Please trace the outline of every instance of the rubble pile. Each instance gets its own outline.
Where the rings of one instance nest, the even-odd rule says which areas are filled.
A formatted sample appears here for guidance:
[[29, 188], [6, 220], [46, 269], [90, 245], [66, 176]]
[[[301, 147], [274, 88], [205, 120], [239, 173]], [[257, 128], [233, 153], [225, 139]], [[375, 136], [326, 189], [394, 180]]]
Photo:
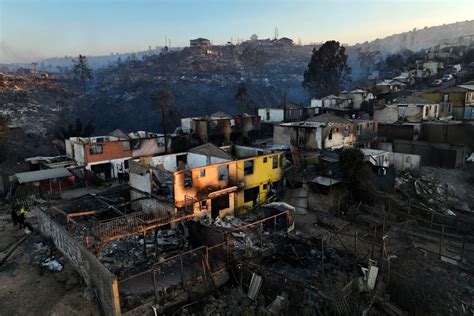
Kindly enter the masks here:
[[156, 234], [152, 233], [145, 239], [140, 235], [126, 237], [105, 244], [101, 250], [99, 260], [111, 271], [121, 277], [130, 274], [137, 273], [144, 270], [154, 263], [162, 261], [166, 258], [172, 256], [189, 249], [189, 243], [182, 231], [178, 229], [170, 229], [168, 230], [158, 230]]
[[422, 176], [418, 178], [413, 177], [409, 172], [403, 172], [395, 180], [395, 189], [402, 194], [403, 197], [411, 201], [412, 205], [417, 205], [439, 214], [450, 216], [456, 216], [458, 211], [470, 212], [469, 206], [457, 196], [453, 187], [447, 183], [441, 183], [430, 177], [426, 176]]
[[32, 258], [34, 264], [39, 266], [44, 269], [55, 272], [59, 272], [63, 270], [64, 266], [64, 259], [61, 253], [53, 246], [45, 242], [38, 242], [33, 244], [33, 260]]
[[286, 293], [283, 293], [276, 298], [272, 303], [266, 306], [264, 297], [260, 294], [255, 300], [251, 300], [241, 286], [229, 286], [218, 290], [208, 297], [202, 302], [193, 306], [185, 307], [179, 311], [179, 315], [185, 316], [186, 315], [277, 315], [286, 314], [288, 306]]

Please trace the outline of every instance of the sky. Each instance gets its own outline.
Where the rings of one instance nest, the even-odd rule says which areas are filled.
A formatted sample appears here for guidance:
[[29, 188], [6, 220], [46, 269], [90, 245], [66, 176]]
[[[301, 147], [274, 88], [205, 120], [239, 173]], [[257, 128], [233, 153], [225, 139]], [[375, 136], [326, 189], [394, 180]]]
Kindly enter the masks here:
[[228, 41], [246, 40], [254, 33], [260, 38], [273, 37], [276, 27], [280, 38], [286, 36], [306, 44], [335, 39], [342, 43], [353, 44], [419, 28], [474, 19], [474, 0], [278, 0], [0, 0], [0, 63], [27, 62], [40, 58], [84, 55], [108, 55], [112, 52], [129, 52], [145, 50], [150, 46], [164, 46], [166, 36], [171, 39], [172, 46], [187, 46], [190, 38], [203, 37], [208, 38], [215, 44], [222, 44]]

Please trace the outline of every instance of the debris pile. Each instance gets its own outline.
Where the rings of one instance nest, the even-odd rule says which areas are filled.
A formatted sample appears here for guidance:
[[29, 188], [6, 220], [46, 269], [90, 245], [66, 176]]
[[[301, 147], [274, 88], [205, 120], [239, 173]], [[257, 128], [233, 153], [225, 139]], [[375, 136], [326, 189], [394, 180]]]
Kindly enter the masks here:
[[456, 211], [470, 212], [470, 210], [466, 203], [456, 196], [456, 193], [453, 187], [447, 183], [441, 183], [430, 177], [424, 176], [417, 178], [413, 177], [409, 172], [403, 172], [395, 179], [395, 189], [402, 194], [402, 196], [411, 201], [412, 205], [419, 206], [442, 215], [453, 216], [457, 216]]
[[63, 256], [60, 253], [55, 247], [42, 242], [38, 242], [34, 244], [33, 257], [33, 261], [35, 264], [54, 272], [59, 272], [63, 270], [64, 266], [63, 260], [64, 260]]
[[111, 271], [121, 277], [127, 274], [133, 274], [144, 270], [152, 264], [156, 262], [162, 261], [166, 258], [180, 253], [189, 249], [189, 243], [184, 232], [179, 229], [170, 229], [166, 230], [159, 230], [144, 237], [139, 235], [126, 237], [105, 244], [101, 250], [99, 260]]

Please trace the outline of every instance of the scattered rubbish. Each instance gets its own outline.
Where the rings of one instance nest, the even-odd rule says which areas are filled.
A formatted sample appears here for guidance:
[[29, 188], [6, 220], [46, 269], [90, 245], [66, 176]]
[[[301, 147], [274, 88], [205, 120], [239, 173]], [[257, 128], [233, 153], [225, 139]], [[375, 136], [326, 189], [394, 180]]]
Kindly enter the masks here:
[[63, 270], [63, 265], [56, 260], [54, 259], [49, 258], [41, 264], [41, 266], [46, 267], [51, 271], [54, 271], [59, 272]]
[[262, 285], [263, 280], [262, 277], [254, 273], [253, 273], [251, 281], [248, 292], [248, 296], [251, 300], [255, 300], [258, 295], [259, 292]]

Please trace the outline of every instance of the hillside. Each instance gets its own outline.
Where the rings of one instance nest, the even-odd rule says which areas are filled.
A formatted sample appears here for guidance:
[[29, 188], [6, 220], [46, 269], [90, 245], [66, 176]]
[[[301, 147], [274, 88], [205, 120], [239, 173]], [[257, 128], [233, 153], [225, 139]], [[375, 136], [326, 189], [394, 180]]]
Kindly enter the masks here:
[[372, 41], [354, 45], [354, 49], [368, 50], [372, 51], [379, 50], [383, 55], [394, 53], [403, 50], [420, 51], [418, 50], [430, 48], [445, 43], [453, 44], [456, 46], [460, 46], [464, 45], [468, 46], [474, 44], [474, 20], [472, 20], [431, 27], [427, 27], [418, 30], [416, 29], [406, 32], [389, 36], [381, 39], [377, 39]]

